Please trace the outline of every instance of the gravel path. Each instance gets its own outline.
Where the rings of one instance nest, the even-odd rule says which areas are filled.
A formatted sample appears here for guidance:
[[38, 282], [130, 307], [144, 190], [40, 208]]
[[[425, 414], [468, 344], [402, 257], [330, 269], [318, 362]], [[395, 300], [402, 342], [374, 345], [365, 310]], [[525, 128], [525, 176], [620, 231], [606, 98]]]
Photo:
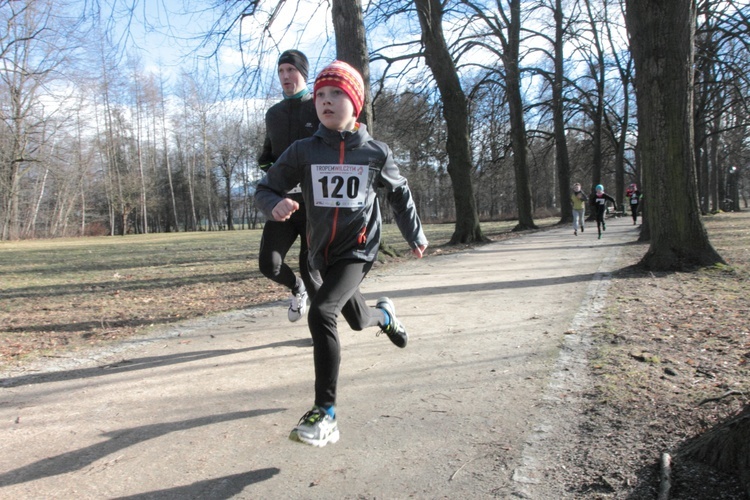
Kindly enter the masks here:
[[288, 433], [313, 402], [312, 350], [305, 320], [289, 324], [284, 305], [277, 304], [184, 323], [108, 349], [28, 366], [0, 377], [0, 499], [65, 498], [211, 499], [232, 498], [551, 498], [557, 485], [544, 484], [544, 469], [553, 466], [554, 445], [576, 423], [566, 404], [584, 389], [587, 330], [606, 298], [607, 273], [618, 266], [619, 246], [637, 239], [637, 229], [625, 219], [612, 219], [601, 241], [592, 229], [576, 237], [567, 227], [532, 233], [458, 254], [438, 256], [372, 272], [362, 289], [373, 304], [382, 294], [391, 297], [410, 336], [408, 348], [398, 349], [374, 329], [357, 333], [342, 325], [342, 361], [337, 409], [342, 440], [319, 450], [287, 440]]

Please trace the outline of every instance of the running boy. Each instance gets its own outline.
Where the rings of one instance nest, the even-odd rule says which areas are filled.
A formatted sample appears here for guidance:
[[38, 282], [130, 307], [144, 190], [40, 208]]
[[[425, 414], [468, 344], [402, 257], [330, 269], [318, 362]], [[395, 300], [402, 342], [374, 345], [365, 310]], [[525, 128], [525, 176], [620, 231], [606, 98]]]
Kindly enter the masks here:
[[618, 209], [614, 198], [604, 192], [604, 187], [599, 183], [595, 188], [595, 192], [590, 199], [591, 204], [594, 208], [596, 215], [598, 234], [598, 238], [601, 239], [602, 231], [606, 231], [606, 224], [604, 220], [604, 216], [606, 209], [607, 202], [612, 202], [615, 211]]
[[311, 302], [308, 315], [308, 324], [314, 343], [315, 393], [314, 406], [300, 420], [289, 436], [291, 440], [321, 447], [339, 440], [335, 406], [340, 360], [340, 345], [337, 327], [338, 315], [342, 315], [354, 331], [378, 325], [394, 344], [402, 348], [406, 346], [408, 338], [405, 328], [396, 317], [394, 304], [386, 297], [379, 298], [375, 307], [369, 307], [358, 288], [375, 261], [381, 237], [381, 216], [375, 188], [384, 187], [399, 229], [416, 257], [421, 258], [428, 245], [406, 179], [401, 175], [388, 146], [371, 138], [364, 124], [356, 123], [364, 101], [364, 86], [361, 74], [343, 61], [335, 61], [320, 72], [315, 81], [313, 95], [321, 125], [313, 137], [296, 141], [278, 159], [258, 185], [256, 195], [258, 205], [268, 217], [281, 221], [288, 219], [299, 207], [298, 203], [284, 195], [290, 189], [300, 183], [307, 212], [306, 236], [309, 244], [310, 267], [321, 272], [322, 281]]
[[584, 231], [585, 204], [588, 200], [588, 197], [582, 192], [580, 183], [575, 183], [573, 186], [573, 191], [571, 195], [571, 199], [573, 215], [573, 223], [574, 235], [577, 235], [579, 227], [582, 233]]

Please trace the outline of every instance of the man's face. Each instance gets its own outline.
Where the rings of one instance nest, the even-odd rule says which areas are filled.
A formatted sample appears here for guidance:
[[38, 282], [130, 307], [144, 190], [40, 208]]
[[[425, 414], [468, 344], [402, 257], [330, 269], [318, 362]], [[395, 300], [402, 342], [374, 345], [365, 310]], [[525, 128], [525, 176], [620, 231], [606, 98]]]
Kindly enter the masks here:
[[278, 75], [283, 91], [286, 96], [292, 96], [301, 91], [306, 87], [306, 82], [302, 75], [294, 65], [286, 63], [281, 63], [278, 68]]
[[573, 185], [573, 188], [575, 192], [579, 192], [581, 189], [581, 185], [577, 183]]

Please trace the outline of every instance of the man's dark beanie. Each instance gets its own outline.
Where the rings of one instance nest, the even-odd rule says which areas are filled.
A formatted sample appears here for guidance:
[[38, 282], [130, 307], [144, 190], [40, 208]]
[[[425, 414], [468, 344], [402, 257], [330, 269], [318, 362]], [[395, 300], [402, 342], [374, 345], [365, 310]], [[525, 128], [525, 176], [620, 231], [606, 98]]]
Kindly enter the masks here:
[[308, 76], [308, 59], [303, 53], [297, 50], [287, 50], [280, 55], [277, 66], [285, 63], [287, 64], [291, 64], [300, 72], [306, 82]]

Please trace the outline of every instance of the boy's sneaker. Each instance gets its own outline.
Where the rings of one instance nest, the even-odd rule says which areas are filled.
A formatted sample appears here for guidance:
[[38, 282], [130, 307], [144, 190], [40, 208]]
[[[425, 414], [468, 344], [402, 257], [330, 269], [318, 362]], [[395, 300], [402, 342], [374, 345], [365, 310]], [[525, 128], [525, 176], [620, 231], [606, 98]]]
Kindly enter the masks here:
[[581, 232], [584, 232], [584, 227], [582, 224], [580, 227]]
[[606, 223], [604, 222], [602, 222], [602, 230], [605, 231], [606, 231]]
[[298, 424], [291, 432], [289, 436], [290, 440], [318, 447], [322, 447], [329, 443], [335, 443], [339, 440], [340, 436], [335, 418], [330, 417], [326, 411], [316, 406], [305, 414], [300, 420]]
[[288, 310], [288, 318], [290, 322], [296, 322], [303, 316], [307, 309], [307, 303], [308, 295], [305, 289], [295, 294], [293, 293], [291, 297], [291, 303]]
[[390, 317], [390, 323], [385, 327], [381, 327], [381, 332], [386, 333], [389, 339], [397, 346], [401, 348], [406, 347], [408, 339], [407, 333], [404, 327], [396, 317], [395, 314], [395, 307], [390, 299], [386, 297], [381, 297], [377, 302], [376, 307], [385, 310]]

